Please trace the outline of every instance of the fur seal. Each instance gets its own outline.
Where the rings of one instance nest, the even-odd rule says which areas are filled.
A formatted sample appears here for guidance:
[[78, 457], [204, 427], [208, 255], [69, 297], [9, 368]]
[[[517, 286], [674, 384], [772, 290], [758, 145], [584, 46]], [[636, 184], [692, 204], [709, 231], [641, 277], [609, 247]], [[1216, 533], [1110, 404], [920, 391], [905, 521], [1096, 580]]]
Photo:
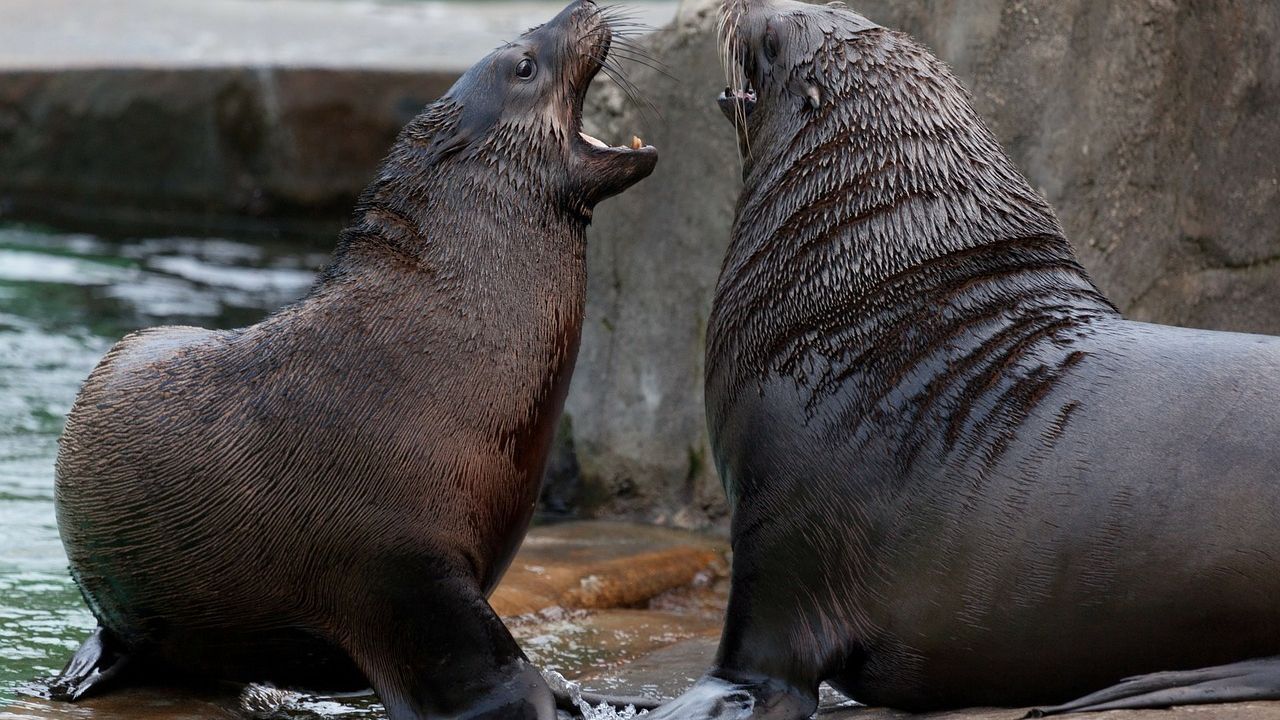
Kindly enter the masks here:
[[53, 695], [71, 700], [162, 672], [198, 678], [267, 681], [309, 687], [373, 687], [394, 720], [430, 718], [555, 718], [552, 694], [486, 601], [526, 531], [579, 346], [585, 287], [585, 228], [597, 203], [651, 174], [658, 156], [651, 146], [610, 147], [580, 132], [583, 97], [616, 40], [608, 13], [583, 0], [482, 60], [404, 129], [340, 239], [333, 261], [306, 298], [253, 326], [228, 332], [168, 326], [133, 333], [114, 346], [90, 375], [69, 416], [57, 460], [56, 501], [60, 531], [75, 579], [100, 625], [52, 686]]
[[1027, 183], [973, 110], [951, 71], [918, 44], [843, 8], [776, 0], [726, 0], [722, 37], [732, 83], [720, 103], [740, 130], [745, 183], [708, 326], [706, 401], [714, 454], [732, 507], [732, 593], [715, 666], [688, 692], [650, 717], [688, 720], [810, 717], [822, 680], [864, 703], [921, 711], [971, 706], [1032, 706], [1111, 688], [1046, 712], [1280, 698], [1280, 404], [1280, 338], [1135, 323], [1122, 318], [1080, 265], [1050, 207]]

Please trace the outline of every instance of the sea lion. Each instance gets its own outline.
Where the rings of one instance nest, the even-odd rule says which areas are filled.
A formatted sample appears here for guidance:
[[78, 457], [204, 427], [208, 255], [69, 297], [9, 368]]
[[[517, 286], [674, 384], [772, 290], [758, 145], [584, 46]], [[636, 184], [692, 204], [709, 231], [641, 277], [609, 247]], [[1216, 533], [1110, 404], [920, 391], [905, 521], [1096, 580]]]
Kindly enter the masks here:
[[583, 97], [616, 40], [606, 12], [583, 0], [482, 60], [404, 129], [341, 237], [334, 258], [306, 298], [247, 328], [225, 332], [172, 326], [133, 333], [114, 346], [91, 374], [70, 413], [57, 460], [56, 500], [59, 527], [75, 579], [100, 625], [52, 686], [54, 696], [75, 699], [160, 672], [318, 687], [373, 686], [391, 718], [555, 718], [552, 694], [486, 601], [518, 546], [534, 509], [543, 469], [578, 351], [585, 289], [585, 229], [596, 203], [631, 186], [654, 170], [658, 153], [651, 146], [610, 147], [580, 132]]
[[918, 44], [843, 8], [777, 0], [726, 0], [722, 36], [732, 78], [721, 104], [740, 129], [745, 182], [708, 325], [705, 402], [716, 461], [732, 506], [733, 586], [715, 666], [690, 690], [651, 718], [808, 718], [823, 680], [861, 702], [919, 711], [981, 705], [1016, 706], [1056, 703], [1111, 685], [1110, 691], [1047, 712], [1279, 698], [1280, 634], [1280, 338], [1176, 328], [1124, 320], [1081, 267], [1051, 209], [1020, 174], [972, 108], [951, 71]]

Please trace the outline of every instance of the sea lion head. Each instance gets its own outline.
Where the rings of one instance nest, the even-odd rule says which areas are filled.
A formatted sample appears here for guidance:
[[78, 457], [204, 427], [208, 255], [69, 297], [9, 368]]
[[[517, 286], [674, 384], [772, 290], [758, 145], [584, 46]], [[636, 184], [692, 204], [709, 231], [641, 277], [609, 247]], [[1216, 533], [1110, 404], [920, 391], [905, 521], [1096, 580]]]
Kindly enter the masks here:
[[825, 105], [838, 104], [849, 99], [857, 84], [849, 69], [850, 51], [861, 33], [884, 29], [838, 2], [816, 5], [790, 0], [726, 0], [721, 7], [721, 48], [729, 84], [718, 100], [721, 109], [737, 129], [744, 156], [749, 163], [754, 157], [752, 140], [758, 137], [762, 143], [785, 140], [781, 135], [793, 135], [800, 125]]
[[611, 146], [582, 132], [582, 112], [585, 94], [595, 76], [610, 65], [609, 52], [616, 35], [610, 26], [611, 13], [589, 0], [574, 0], [554, 18], [490, 53], [466, 72], [447, 93], [408, 130], [424, 141], [438, 170], [479, 159], [472, 170], [509, 176], [517, 186], [535, 192], [546, 190], [589, 219], [593, 205], [624, 190], [651, 173], [657, 162], [657, 150], [635, 138], [627, 146]]
[[[946, 65], [908, 35], [879, 26], [838, 3], [816, 5], [788, 0], [722, 0], [721, 45], [729, 86], [718, 102], [737, 129], [743, 160], [744, 186], [709, 325], [709, 373], [733, 365], [735, 388], [776, 371], [796, 375], [801, 383], [816, 383], [803, 368], [811, 351], [839, 359], [850, 348], [904, 348], [884, 335], [890, 328], [919, 326], [899, 320], [907, 301], [895, 283], [911, 281], [915, 298], [932, 297], [934, 305], [920, 309], [922, 319], [950, 300], [962, 277], [977, 278], [1036, 263], [1070, 268], [1062, 272], [1082, 274], [1051, 208], [1024, 178], [970, 104], [969, 95]], [[1046, 275], [1012, 272], [989, 292], [1021, 297], [1033, 294]], [[942, 267], [930, 296], [922, 292], [921, 278]]]

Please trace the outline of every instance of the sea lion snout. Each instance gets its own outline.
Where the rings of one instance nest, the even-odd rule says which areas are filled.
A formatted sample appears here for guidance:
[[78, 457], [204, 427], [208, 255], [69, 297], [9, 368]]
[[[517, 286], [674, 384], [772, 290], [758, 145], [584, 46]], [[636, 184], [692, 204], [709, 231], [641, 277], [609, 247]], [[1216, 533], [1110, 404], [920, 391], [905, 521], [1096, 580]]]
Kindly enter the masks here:
[[751, 114], [754, 110], [757, 100], [755, 91], [749, 86], [745, 89], [739, 91], [727, 86], [717, 99], [718, 106], [729, 120], [736, 125], [743, 120], [749, 119]]
[[861, 15], [848, 11], [841, 2], [813, 5], [793, 0], [726, 0], [721, 7], [721, 55], [729, 85], [719, 99], [720, 108], [733, 123], [741, 124], [756, 106], [770, 100], [795, 99], [815, 110], [819, 107], [825, 94], [822, 87], [824, 77], [848, 61], [835, 48], [856, 34], [880, 27]]

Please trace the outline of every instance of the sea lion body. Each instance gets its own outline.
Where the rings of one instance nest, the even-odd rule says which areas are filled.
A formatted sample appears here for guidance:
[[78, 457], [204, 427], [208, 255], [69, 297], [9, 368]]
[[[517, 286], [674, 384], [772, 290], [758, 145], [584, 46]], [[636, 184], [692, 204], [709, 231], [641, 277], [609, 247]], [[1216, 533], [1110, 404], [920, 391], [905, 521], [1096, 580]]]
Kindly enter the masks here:
[[919, 711], [979, 705], [1020, 706], [1058, 702], [1115, 684], [1109, 691], [1051, 711], [1280, 697], [1280, 593], [1280, 338], [1150, 325], [1124, 320], [1079, 265], [1051, 209], [1024, 179], [974, 112], [950, 71], [920, 46], [843, 8], [773, 0], [727, 0], [724, 44], [742, 89], [727, 91], [721, 105], [741, 130], [745, 185], [708, 325], [706, 399], [713, 449], [732, 507], [733, 581], [716, 666], [687, 693], [653, 715], [654, 719], [806, 718], [814, 711], [822, 680], [863, 702]]
[[585, 228], [595, 203], [647, 176], [657, 159], [653, 148], [608, 148], [579, 135], [582, 95], [605, 59], [612, 36], [605, 14], [584, 0], [481, 61], [406, 128], [359, 205], [330, 265], [307, 297], [251, 327], [228, 331], [158, 327], [130, 335], [115, 346], [88, 379], [67, 421], [57, 464], [58, 522], [74, 576], [101, 626], [52, 685], [54, 696], [72, 699], [165, 672], [195, 678], [270, 681], [312, 688], [373, 686], [392, 718], [555, 718], [551, 694], [486, 601], [520, 543], [534, 508], [551, 438], [565, 398], [578, 347], [585, 293]]
[[[858, 389], [852, 384], [816, 408], [797, 400], [794, 384], [768, 383], [727, 412], [716, 446], [751, 450], [726, 457], [725, 476], [735, 495], [735, 581], [724, 645], [734, 663], [784, 674], [797, 663], [861, 702], [917, 710], [991, 705], [1020, 706], [1064, 701], [1139, 673], [1200, 667], [1274, 654], [1280, 646], [1280, 612], [1272, 601], [1280, 586], [1275, 566], [1280, 540], [1280, 488], [1273, 480], [1280, 456], [1270, 438], [1280, 431], [1272, 400], [1280, 395], [1280, 341], [1267, 337], [1186, 330], [1105, 318], [1091, 322], [1087, 336], [1060, 348], [1044, 340], [1046, 355], [1030, 351], [996, 384], [967, 403], [973, 415], [954, 440], [947, 439], [948, 422], [963, 410], [953, 397], [941, 397], [935, 412], [891, 414], [895, 399], [886, 400], [878, 426], [840, 444], [819, 442], [850, 431], [846, 402]], [[1075, 352], [1087, 353], [1048, 388], [1035, 368], [1058, 367]], [[962, 364], [973, 348], [965, 345], [934, 366], [939, 373]], [[892, 397], [923, 398], [926, 384], [915, 381], [894, 390]], [[914, 434], [922, 446], [912, 461], [905, 460], [899, 439]], [[1262, 367], [1275, 370], [1267, 380], [1242, 386], [1240, 379]], [[980, 379], [986, 365], [954, 379], [953, 391]], [[1006, 413], [1021, 381], [1025, 389], [1015, 424]]]

